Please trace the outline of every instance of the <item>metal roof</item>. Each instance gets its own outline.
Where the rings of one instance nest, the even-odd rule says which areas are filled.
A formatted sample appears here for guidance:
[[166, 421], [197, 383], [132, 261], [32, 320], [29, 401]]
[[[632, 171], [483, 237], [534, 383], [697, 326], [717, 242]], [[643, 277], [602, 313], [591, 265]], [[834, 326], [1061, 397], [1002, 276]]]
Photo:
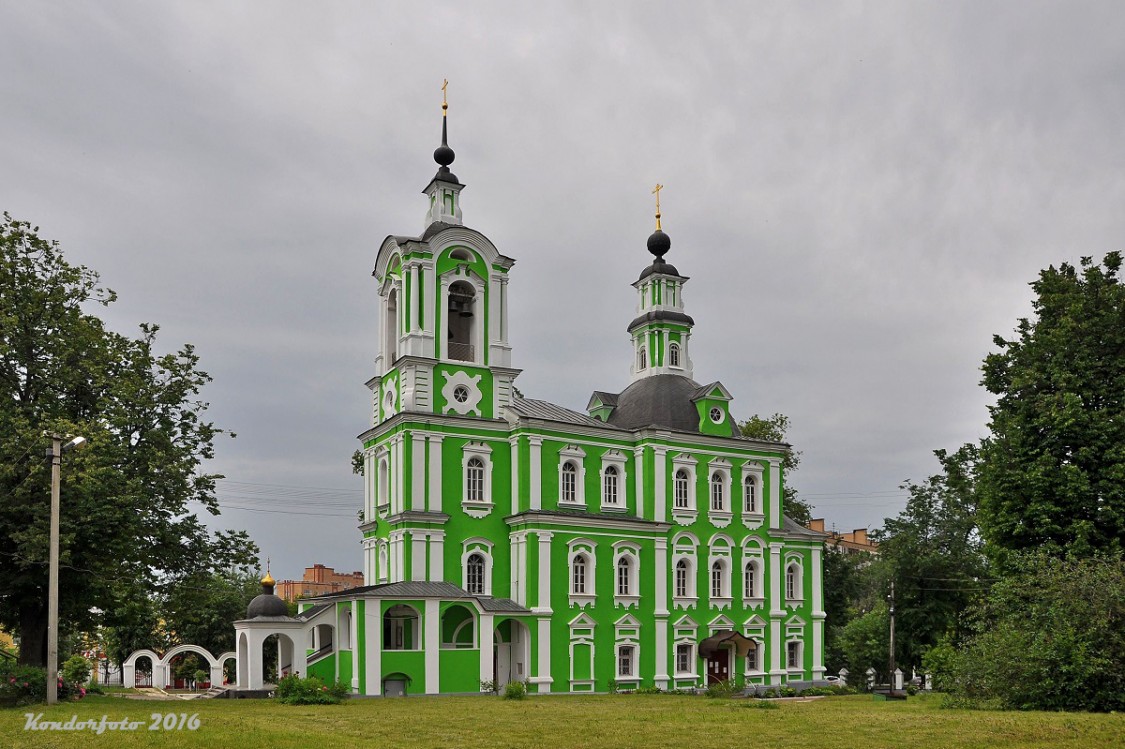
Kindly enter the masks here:
[[607, 428], [605, 423], [584, 414], [544, 401], [525, 398], [514, 398], [509, 407], [516, 415], [524, 417], [555, 421], [590, 427]]

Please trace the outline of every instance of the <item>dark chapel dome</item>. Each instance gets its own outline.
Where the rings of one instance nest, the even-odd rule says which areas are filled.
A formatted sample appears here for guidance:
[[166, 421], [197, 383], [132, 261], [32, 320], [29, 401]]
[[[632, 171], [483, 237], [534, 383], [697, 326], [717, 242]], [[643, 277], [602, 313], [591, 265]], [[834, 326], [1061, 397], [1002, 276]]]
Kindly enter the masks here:
[[700, 417], [697, 405], [693, 401], [701, 386], [689, 377], [672, 374], [659, 374], [641, 378], [631, 384], [617, 396], [617, 404], [609, 416], [608, 423], [627, 429], [637, 429], [652, 426], [693, 433], [699, 433]]
[[262, 617], [289, 617], [288, 604], [274, 593], [274, 580], [268, 571], [261, 581], [263, 592], [251, 601], [247, 610], [247, 619]]

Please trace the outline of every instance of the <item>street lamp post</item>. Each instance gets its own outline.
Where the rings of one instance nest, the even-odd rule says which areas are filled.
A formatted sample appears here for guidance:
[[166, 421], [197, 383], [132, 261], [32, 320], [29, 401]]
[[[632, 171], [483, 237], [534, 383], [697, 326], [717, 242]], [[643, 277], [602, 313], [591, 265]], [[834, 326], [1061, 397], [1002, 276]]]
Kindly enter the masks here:
[[86, 440], [82, 437], [75, 437], [64, 444], [68, 436], [51, 432], [52, 445], [47, 451], [47, 455], [51, 460], [51, 508], [50, 531], [49, 576], [47, 678], [47, 701], [49, 705], [57, 704], [58, 638], [58, 587], [61, 462], [62, 454], [85, 444]]

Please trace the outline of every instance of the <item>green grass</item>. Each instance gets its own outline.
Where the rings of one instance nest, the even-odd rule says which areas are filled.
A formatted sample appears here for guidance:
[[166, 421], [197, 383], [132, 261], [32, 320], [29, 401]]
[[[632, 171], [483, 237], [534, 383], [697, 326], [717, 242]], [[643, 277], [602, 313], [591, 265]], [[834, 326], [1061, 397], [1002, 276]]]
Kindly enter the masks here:
[[[26, 708], [0, 709], [0, 747], [127, 747], [142, 746], [218, 748], [273, 747], [279, 749], [317, 747], [538, 747], [732, 747], [749, 746], [830, 749], [993, 747], [1072, 747], [1084, 749], [1121, 748], [1125, 739], [1125, 715], [1113, 715], [940, 710], [938, 697], [918, 697], [905, 702], [874, 702], [868, 696], [838, 697], [805, 702], [780, 702], [777, 709], [746, 709], [746, 700], [712, 700], [701, 697], [621, 695], [617, 696], [547, 697], [508, 702], [494, 697], [379, 699], [353, 700], [339, 706], [290, 707], [270, 701], [210, 700], [152, 702], [95, 696], [81, 702], [33, 709], [47, 720], [64, 721], [76, 714], [79, 719], [143, 720], [146, 726], [135, 732], [96, 735], [90, 732], [24, 731]], [[200, 727], [194, 731], [147, 731], [151, 713], [199, 713]]]

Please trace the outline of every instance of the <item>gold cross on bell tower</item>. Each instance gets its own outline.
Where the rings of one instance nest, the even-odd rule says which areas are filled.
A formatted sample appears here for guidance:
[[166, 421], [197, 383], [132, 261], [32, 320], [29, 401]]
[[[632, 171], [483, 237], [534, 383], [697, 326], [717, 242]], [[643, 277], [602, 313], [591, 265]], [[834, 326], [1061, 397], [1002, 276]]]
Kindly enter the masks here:
[[443, 117], [446, 116], [448, 107], [447, 100], [447, 92], [448, 80], [443, 78], [443, 84], [441, 88], [443, 92], [443, 101], [442, 105], [443, 113]]
[[660, 196], [659, 193], [665, 187], [657, 182], [652, 192], [656, 197], [656, 211], [655, 215], [656, 223], [656, 230], [660, 232], [661, 228]]

